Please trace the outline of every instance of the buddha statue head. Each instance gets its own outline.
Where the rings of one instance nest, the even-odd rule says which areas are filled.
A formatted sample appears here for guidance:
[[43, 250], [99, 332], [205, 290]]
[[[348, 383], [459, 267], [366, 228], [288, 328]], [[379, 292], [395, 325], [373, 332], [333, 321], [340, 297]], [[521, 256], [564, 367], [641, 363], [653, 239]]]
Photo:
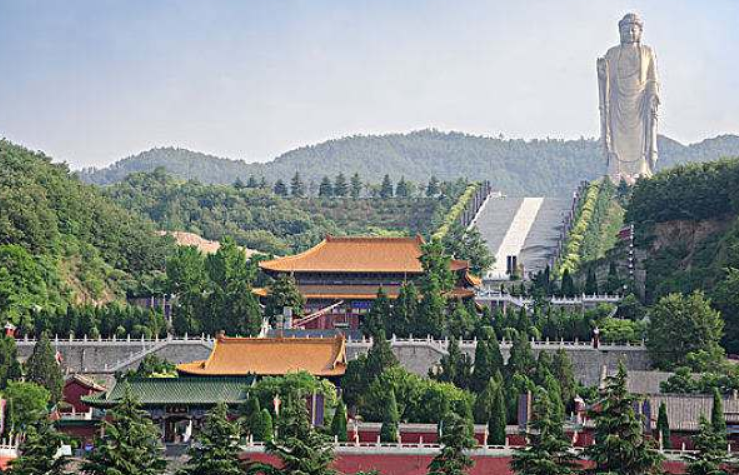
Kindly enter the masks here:
[[621, 44], [631, 44], [640, 43], [643, 29], [643, 23], [639, 16], [633, 13], [628, 13], [618, 22], [621, 41]]

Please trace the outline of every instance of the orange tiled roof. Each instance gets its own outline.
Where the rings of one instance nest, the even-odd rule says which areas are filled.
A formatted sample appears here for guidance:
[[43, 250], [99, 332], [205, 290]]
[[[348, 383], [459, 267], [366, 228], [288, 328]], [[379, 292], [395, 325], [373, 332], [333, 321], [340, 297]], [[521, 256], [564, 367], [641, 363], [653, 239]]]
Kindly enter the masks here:
[[423, 240], [420, 236], [414, 238], [400, 237], [338, 237], [328, 236], [322, 242], [307, 251], [296, 255], [260, 262], [261, 269], [279, 272], [343, 272], [401, 273], [418, 274], [423, 272], [419, 258], [422, 254], [421, 247]]
[[306, 371], [315, 376], [340, 376], [344, 374], [347, 365], [345, 340], [342, 335], [335, 338], [241, 338], [221, 337], [217, 339], [211, 354], [207, 360], [177, 365], [177, 371], [187, 374], [206, 376], [231, 376], [252, 374], [261, 375], [282, 375], [293, 372]]
[[[378, 285], [327, 285], [298, 285], [298, 290], [305, 299], [310, 300], [375, 300], [380, 286]], [[450, 297], [465, 298], [474, 296], [474, 290], [470, 289], [457, 287], [452, 290], [449, 294]], [[389, 299], [397, 299], [401, 286], [383, 286], [383, 290]], [[252, 291], [256, 296], [265, 297], [268, 295], [268, 289], [264, 288], [257, 288]], [[475, 277], [470, 275], [469, 278], [476, 279]]]

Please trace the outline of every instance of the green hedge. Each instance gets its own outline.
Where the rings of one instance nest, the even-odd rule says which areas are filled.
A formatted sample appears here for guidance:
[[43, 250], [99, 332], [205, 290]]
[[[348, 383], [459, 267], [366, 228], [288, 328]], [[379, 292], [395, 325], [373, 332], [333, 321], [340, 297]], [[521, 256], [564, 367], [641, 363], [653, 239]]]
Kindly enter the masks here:
[[448, 233], [452, 225], [457, 222], [472, 198], [475, 194], [480, 186], [480, 183], [473, 183], [468, 185], [464, 192], [450, 209], [444, 221], [437, 231], [432, 236], [435, 240], [436, 238], [441, 239]]

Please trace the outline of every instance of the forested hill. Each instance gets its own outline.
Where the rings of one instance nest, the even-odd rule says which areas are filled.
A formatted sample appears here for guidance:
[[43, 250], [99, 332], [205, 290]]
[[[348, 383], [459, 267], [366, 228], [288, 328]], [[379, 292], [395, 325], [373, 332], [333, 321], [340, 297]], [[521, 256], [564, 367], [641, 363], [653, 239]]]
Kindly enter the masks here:
[[[429, 129], [405, 134], [394, 134], [375, 136], [354, 136], [300, 148], [286, 153], [268, 163], [246, 163], [242, 161], [225, 159], [177, 148], [156, 148], [119, 161], [107, 168], [80, 172], [81, 179], [91, 183], [108, 184], [118, 182], [131, 173], [163, 167], [170, 173], [181, 178], [198, 180], [205, 183], [232, 183], [237, 177], [245, 181], [251, 176], [265, 178], [271, 182], [280, 179], [287, 182], [297, 170], [306, 181], [318, 183], [324, 175], [334, 176], [341, 172], [348, 176], [356, 172], [367, 182], [379, 183], [386, 173], [396, 181], [401, 177], [421, 184], [433, 176], [443, 180], [452, 180], [460, 177], [491, 180], [494, 186], [510, 195], [564, 195], [572, 192], [580, 181], [599, 177], [604, 169], [599, 142], [593, 139], [565, 140], [550, 139], [525, 141], [475, 136], [455, 132], [445, 133]], [[660, 169], [688, 162], [716, 160], [721, 157], [739, 155], [739, 136], [724, 135], [687, 146], [665, 137], [660, 137]]]
[[151, 223], [114, 203], [97, 188], [81, 182], [71, 174], [65, 165], [52, 164], [50, 158], [0, 139], [0, 317], [18, 323], [33, 311], [64, 309], [71, 303], [100, 303], [123, 297], [128, 286], [132, 286], [140, 279], [163, 268], [165, 255], [172, 244], [171, 238], [158, 237]]

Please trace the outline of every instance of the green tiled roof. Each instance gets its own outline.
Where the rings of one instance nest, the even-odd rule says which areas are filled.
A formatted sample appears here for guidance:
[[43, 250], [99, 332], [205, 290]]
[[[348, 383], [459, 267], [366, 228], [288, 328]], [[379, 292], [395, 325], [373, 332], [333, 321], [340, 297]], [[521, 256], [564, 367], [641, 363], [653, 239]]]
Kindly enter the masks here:
[[[195, 406], [214, 405], [219, 402], [225, 402], [229, 404], [236, 404], [245, 400], [247, 387], [253, 383], [254, 376], [243, 377], [191, 377], [132, 379], [127, 381], [133, 394], [143, 406], [182, 405], [191, 405]], [[110, 391], [93, 396], [83, 398], [84, 402], [94, 407], [109, 407], [118, 403], [123, 398], [125, 383], [121, 381], [116, 383]]]

